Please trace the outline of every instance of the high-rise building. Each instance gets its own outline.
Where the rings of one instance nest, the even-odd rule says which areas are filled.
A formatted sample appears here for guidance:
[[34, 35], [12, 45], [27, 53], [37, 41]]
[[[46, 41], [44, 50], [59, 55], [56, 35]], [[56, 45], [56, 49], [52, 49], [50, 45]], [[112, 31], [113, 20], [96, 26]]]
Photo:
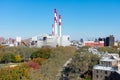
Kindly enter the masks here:
[[115, 39], [113, 35], [108, 36], [110, 37], [102, 38], [98, 38], [98, 41], [104, 41], [104, 46], [110, 46], [110, 47], [114, 46]]
[[105, 44], [105, 46], [110, 46], [110, 47], [114, 46], [114, 42], [115, 40], [113, 35], [108, 36], [110, 37], [106, 37]]
[[81, 38], [80, 41], [82, 44], [84, 42], [83, 38]]
[[114, 46], [114, 44], [115, 40], [113, 35], [110, 35], [109, 40], [109, 46]]

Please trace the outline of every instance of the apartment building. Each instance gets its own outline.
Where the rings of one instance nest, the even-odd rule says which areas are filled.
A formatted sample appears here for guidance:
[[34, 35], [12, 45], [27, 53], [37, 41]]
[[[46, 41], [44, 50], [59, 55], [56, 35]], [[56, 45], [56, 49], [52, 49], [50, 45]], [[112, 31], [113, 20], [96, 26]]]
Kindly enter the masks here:
[[105, 53], [101, 58], [99, 64], [94, 66], [93, 69], [93, 80], [120, 80], [120, 59], [118, 54], [113, 54]]

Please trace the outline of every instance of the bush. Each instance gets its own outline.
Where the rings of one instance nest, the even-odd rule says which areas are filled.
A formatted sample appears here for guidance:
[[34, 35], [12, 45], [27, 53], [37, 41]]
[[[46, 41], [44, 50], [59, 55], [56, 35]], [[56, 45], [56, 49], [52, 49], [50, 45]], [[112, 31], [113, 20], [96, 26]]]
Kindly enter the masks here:
[[22, 59], [20, 55], [18, 53], [15, 57], [15, 61], [18, 62], [20, 62]]
[[31, 61], [38, 63], [39, 65], [43, 65], [41, 64], [47, 59], [41, 58], [33, 58], [33, 60]]
[[33, 68], [34, 70], [39, 68], [39, 67], [38, 63], [31, 61], [27, 63], [29, 68]]
[[30, 59], [37, 58], [43, 58], [47, 59], [51, 56], [52, 50], [53, 49], [47, 48], [41, 48], [41, 49], [33, 53], [32, 53], [30, 57], [32, 58]]
[[13, 62], [15, 61], [14, 55], [15, 56], [14, 54], [10, 53], [6, 53], [2, 56], [1, 61], [2, 62], [6, 63]]
[[22, 80], [24, 78], [28, 79], [29, 78], [28, 71], [29, 73], [29, 69], [27, 65], [25, 64], [21, 64], [21, 65], [14, 67], [8, 67], [0, 69], [0, 80]]

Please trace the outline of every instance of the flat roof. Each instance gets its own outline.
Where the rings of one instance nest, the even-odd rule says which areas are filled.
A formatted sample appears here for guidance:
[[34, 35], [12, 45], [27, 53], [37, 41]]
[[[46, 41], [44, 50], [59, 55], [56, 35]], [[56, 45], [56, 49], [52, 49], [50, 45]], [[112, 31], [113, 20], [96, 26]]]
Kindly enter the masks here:
[[105, 58], [101, 58], [100, 61], [111, 61], [109, 62], [113, 61], [116, 61], [116, 59]]
[[102, 70], [113, 71], [117, 71], [117, 69], [112, 67], [109, 67], [97, 65], [92, 68], [94, 69]]

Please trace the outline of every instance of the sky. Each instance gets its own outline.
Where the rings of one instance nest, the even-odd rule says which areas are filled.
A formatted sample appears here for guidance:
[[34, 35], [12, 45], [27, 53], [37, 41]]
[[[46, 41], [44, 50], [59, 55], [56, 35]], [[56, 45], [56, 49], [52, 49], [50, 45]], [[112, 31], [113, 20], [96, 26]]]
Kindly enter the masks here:
[[92, 39], [100, 37], [106, 37], [112, 34], [113, 35], [117, 38], [116, 39], [120, 40], [120, 0], [0, 0], [0, 36], [7, 37], [5, 38], [11, 37], [16, 38], [14, 37], [21, 36], [22, 38], [26, 38], [33, 37], [33, 36], [47, 33], [47, 34], [51, 34], [52, 30], [52, 25], [54, 21], [54, 8], [56, 8], [58, 13], [58, 14], [62, 15], [62, 34], [65, 35], [69, 35], [71, 36], [71, 40], [80, 40], [80, 38], [87, 39]]

